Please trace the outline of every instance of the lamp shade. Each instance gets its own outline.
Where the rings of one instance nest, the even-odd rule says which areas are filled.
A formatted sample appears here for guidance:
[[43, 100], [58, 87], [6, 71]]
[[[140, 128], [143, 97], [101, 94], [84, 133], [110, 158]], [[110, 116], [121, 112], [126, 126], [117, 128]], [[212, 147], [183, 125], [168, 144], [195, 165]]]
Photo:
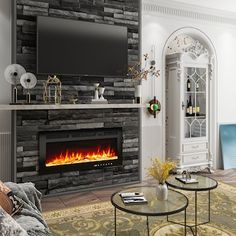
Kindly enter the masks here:
[[20, 82], [23, 88], [27, 89], [31, 89], [35, 87], [37, 83], [37, 80], [34, 74], [30, 73], [25, 73], [21, 76], [20, 81]]
[[25, 72], [26, 74], [26, 70], [21, 65], [17, 64], [12, 64], [8, 66], [7, 66], [4, 72], [4, 76], [7, 82], [9, 82], [11, 84], [16, 85], [18, 84], [21, 77]]

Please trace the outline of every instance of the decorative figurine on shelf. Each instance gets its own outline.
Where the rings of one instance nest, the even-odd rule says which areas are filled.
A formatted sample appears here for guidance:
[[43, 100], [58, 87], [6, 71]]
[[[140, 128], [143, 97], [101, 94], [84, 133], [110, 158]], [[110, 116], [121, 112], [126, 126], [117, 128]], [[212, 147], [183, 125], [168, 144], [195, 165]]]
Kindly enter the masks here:
[[94, 99], [92, 100], [98, 100], [99, 98], [98, 89], [99, 87], [99, 83], [94, 83], [95, 90]]
[[182, 178], [186, 180], [187, 181], [191, 179], [191, 175], [189, 171], [188, 170], [184, 170], [182, 173]]
[[31, 96], [29, 91], [36, 86], [37, 82], [37, 80], [34, 74], [30, 73], [26, 73], [22, 75], [20, 79], [20, 82], [23, 88], [25, 88], [27, 90], [26, 97], [26, 103], [30, 104], [31, 102]]
[[8, 66], [7, 67], [4, 72], [4, 74], [6, 81], [13, 85], [13, 92], [12, 99], [12, 103], [15, 104], [17, 103], [17, 84], [18, 84], [20, 79], [22, 75], [26, 73], [26, 70], [21, 65], [17, 64], [12, 64]]
[[107, 99], [106, 99], [103, 97], [105, 89], [104, 87], [99, 87], [100, 84], [98, 83], [94, 83], [95, 91], [94, 95], [94, 99], [92, 99], [92, 103], [108, 103]]
[[99, 98], [101, 100], [106, 100], [103, 96], [105, 89], [104, 87], [100, 87], [98, 88]]
[[44, 83], [44, 91], [43, 98], [45, 103], [51, 103], [60, 104], [61, 102], [61, 82], [57, 76], [55, 74], [54, 77], [48, 76], [48, 80]]
[[76, 104], [78, 102], [78, 98], [74, 96], [71, 96], [69, 100], [70, 104]]

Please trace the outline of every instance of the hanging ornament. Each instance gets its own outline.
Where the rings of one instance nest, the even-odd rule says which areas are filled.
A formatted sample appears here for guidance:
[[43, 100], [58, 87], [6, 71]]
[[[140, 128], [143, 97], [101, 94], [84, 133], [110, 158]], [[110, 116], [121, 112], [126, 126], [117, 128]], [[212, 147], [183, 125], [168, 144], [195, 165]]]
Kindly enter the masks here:
[[155, 119], [156, 117], [156, 115], [160, 112], [161, 108], [161, 104], [160, 103], [156, 98], [156, 96], [154, 96], [154, 99], [150, 100], [149, 103], [148, 109], [149, 113], [153, 115], [154, 117]]

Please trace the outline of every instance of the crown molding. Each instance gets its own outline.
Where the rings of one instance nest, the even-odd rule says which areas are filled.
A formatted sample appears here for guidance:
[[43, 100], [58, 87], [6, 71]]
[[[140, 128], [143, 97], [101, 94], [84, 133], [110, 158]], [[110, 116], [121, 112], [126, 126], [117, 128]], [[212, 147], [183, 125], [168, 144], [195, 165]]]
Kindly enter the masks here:
[[156, 15], [165, 15], [181, 17], [195, 19], [193, 20], [198, 20], [215, 23], [228, 24], [236, 25], [236, 13], [233, 12], [220, 10], [211, 8], [203, 7], [195, 5], [183, 3], [171, 0], [165, 1], [167, 0], [143, 0], [142, 3], [142, 11], [148, 13], [152, 13]]

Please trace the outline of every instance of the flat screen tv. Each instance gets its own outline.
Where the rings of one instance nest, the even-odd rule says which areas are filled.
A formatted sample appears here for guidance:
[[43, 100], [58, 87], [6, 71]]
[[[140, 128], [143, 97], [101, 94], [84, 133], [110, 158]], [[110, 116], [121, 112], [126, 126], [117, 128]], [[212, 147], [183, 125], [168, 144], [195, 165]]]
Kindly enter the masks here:
[[37, 74], [44, 74], [67, 75], [98, 76], [127, 76], [128, 61], [128, 57], [127, 53], [128, 49], [127, 34], [127, 27], [82, 21], [41, 16], [37, 16]]

